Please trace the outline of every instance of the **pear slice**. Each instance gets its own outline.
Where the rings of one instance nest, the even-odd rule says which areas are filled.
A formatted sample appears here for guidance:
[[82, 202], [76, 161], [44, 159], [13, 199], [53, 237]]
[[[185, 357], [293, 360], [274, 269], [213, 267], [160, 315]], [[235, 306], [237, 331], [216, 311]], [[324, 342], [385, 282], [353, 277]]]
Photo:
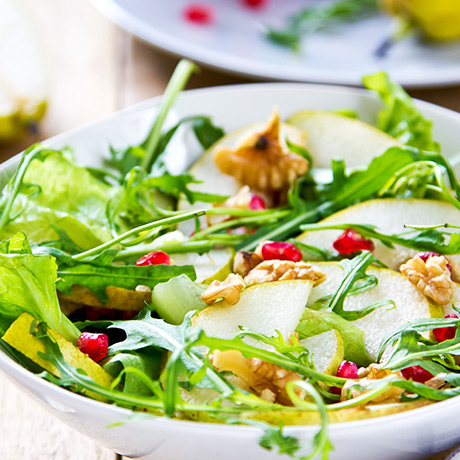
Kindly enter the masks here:
[[[444, 313], [442, 307], [432, 303], [400, 273], [387, 269], [370, 267], [367, 271], [368, 274], [376, 276], [378, 280], [377, 286], [355, 295], [348, 295], [344, 304], [344, 310], [359, 310], [378, 301], [392, 300], [395, 304], [394, 308], [390, 305], [381, 307], [366, 316], [351, 323], [363, 331], [365, 347], [371, 358], [375, 361], [382, 339], [399, 326], [420, 318], [431, 318], [442, 317]], [[314, 263], [327, 276], [326, 281], [313, 289], [308, 301], [308, 306], [312, 307], [315, 302], [324, 297], [335, 293], [344, 277], [345, 272], [337, 262]]]
[[[46, 353], [46, 347], [42, 341], [31, 333], [32, 328], [36, 319], [27, 313], [22, 313], [10, 326], [2, 338], [7, 343], [47, 371], [56, 376], [60, 377], [60, 372], [53, 364], [38, 355], [39, 352]], [[88, 355], [81, 352], [78, 348], [55, 331], [48, 328], [48, 333], [56, 342], [60, 349], [65, 361], [72, 366], [81, 369], [97, 383], [104, 387], [108, 387], [112, 384], [113, 378], [97, 363], [91, 359]], [[100, 396], [89, 391], [85, 392], [90, 396], [96, 399], [103, 400]]]
[[214, 249], [202, 255], [195, 253], [191, 253], [171, 254], [174, 264], [179, 265], [194, 265], [197, 277], [196, 281], [197, 283], [210, 284], [213, 280], [223, 281], [231, 271], [234, 253], [232, 249], [226, 248], [221, 249]]
[[230, 306], [226, 301], [221, 301], [205, 309], [192, 319], [193, 325], [202, 329], [208, 336], [226, 339], [233, 339], [240, 331], [240, 326], [256, 332], [262, 333], [268, 336], [275, 336], [278, 330], [286, 340], [295, 330], [300, 319], [312, 289], [313, 282], [304, 280], [291, 280], [287, 281], [260, 284], [250, 287], [241, 292], [241, 297], [238, 303]]
[[307, 150], [313, 158], [313, 168], [330, 168], [332, 159], [337, 158], [343, 158], [347, 167], [353, 167], [367, 165], [376, 156], [381, 154], [391, 147], [403, 145], [400, 142], [378, 129], [360, 120], [325, 111], [302, 111], [290, 117], [286, 122], [307, 132]]
[[331, 375], [335, 375], [340, 364], [344, 359], [344, 343], [341, 334], [336, 330], [332, 329], [332, 330], [301, 340], [301, 342], [308, 350], [316, 370]]
[[36, 123], [44, 114], [46, 107], [46, 99], [48, 87], [47, 74], [41, 48], [30, 20], [16, 0], [0, 0], [0, 69], [2, 69], [0, 77], [0, 143], [15, 142], [28, 133], [28, 128]]
[[[189, 189], [196, 191], [210, 193], [217, 193], [226, 196], [235, 196], [244, 184], [241, 183], [232, 176], [224, 174], [219, 170], [215, 163], [214, 158], [216, 152], [219, 147], [223, 146], [231, 148], [235, 148], [242, 139], [265, 128], [266, 122], [260, 122], [245, 127], [230, 133], [225, 136], [203, 153], [203, 154], [189, 170], [195, 179], [202, 182], [195, 184], [190, 184]], [[298, 145], [299, 130], [290, 126], [282, 122], [280, 132], [280, 138], [287, 138]], [[205, 209], [212, 207], [210, 203], [197, 202], [190, 204], [186, 199], [180, 199], [177, 205], [178, 210]], [[178, 227], [184, 234], [189, 235], [194, 231], [194, 221], [187, 221], [179, 224]], [[200, 220], [206, 227], [206, 218], [201, 216]]]
[[[319, 223], [332, 224], [338, 223], [361, 224], [371, 224], [377, 226], [380, 232], [388, 234], [395, 234], [407, 231], [403, 225], [432, 225], [448, 223], [455, 225], [460, 225], [460, 211], [449, 203], [435, 200], [421, 199], [378, 199], [360, 203], [333, 214]], [[397, 245], [393, 248], [389, 248], [378, 241], [374, 240], [375, 246], [374, 255], [391, 269], [399, 270], [400, 265], [419, 252], [423, 252]], [[332, 250], [334, 241], [342, 234], [344, 230], [321, 230], [312, 232], [305, 232], [297, 238], [301, 242], [324, 249]], [[449, 255], [448, 257], [456, 273], [460, 274], [460, 255]]]

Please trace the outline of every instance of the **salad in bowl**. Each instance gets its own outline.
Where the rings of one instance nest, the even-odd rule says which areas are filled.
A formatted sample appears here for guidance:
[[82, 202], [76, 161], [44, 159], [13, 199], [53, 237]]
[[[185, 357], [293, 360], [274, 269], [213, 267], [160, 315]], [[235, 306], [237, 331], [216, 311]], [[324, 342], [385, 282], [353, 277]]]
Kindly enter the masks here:
[[[184, 440], [208, 432], [216, 432], [215, 445], [243, 429], [258, 436], [257, 458], [273, 455], [269, 450], [297, 458], [354, 458], [334, 436], [334, 425], [340, 425], [343, 437], [375, 425], [385, 440], [385, 424], [399, 430], [410, 413], [424, 414], [460, 393], [460, 310], [460, 205], [453, 144], [447, 158], [433, 137], [432, 126], [404, 90], [382, 73], [363, 78], [365, 86], [381, 95], [382, 106], [369, 94], [367, 105], [379, 114], [375, 125], [362, 120], [355, 107], [334, 106], [334, 89], [329, 96], [332, 105], [315, 111], [307, 101], [296, 100], [298, 85], [291, 85], [290, 97], [300, 109], [284, 116], [283, 100], [264, 102], [264, 118], [254, 119], [246, 106], [225, 130], [205, 112], [212, 94], [177, 120], [171, 107], [193, 71], [194, 65], [182, 60], [173, 75], [145, 140], [119, 145], [112, 143], [103, 162], [82, 166], [76, 162], [71, 147], [34, 145], [3, 171], [7, 173], [0, 203], [0, 300], [1, 366], [9, 372], [7, 356], [26, 369], [20, 378], [33, 379], [36, 391], [68, 395], [101, 412], [124, 408], [107, 432], [143, 420], [154, 420]], [[407, 458], [424, 458], [418, 446], [407, 448]], [[91, 138], [104, 146], [107, 138], [95, 129]], [[455, 442], [458, 436], [451, 434], [439, 450]], [[121, 452], [139, 457], [146, 452], [133, 450]], [[232, 92], [221, 100], [232, 104]], [[383, 452], [378, 458], [391, 458], [391, 452]], [[234, 449], [248, 453], [244, 443]]]

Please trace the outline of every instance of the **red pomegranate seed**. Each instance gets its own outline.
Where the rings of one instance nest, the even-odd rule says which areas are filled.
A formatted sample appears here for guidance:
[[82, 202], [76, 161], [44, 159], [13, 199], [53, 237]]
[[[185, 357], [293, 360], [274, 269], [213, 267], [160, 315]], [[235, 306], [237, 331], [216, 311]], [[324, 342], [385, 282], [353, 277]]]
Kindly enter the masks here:
[[348, 361], [342, 361], [342, 362], [339, 366], [337, 371], [336, 376], [344, 378], [353, 379], [359, 378], [358, 377], [358, 367], [354, 362]]
[[349, 228], [333, 243], [333, 247], [341, 254], [349, 254], [357, 251], [364, 250], [373, 251], [375, 248], [374, 243], [369, 239], [364, 238], [361, 234], [350, 228]]
[[[425, 253], [420, 253], [416, 255], [419, 257], [425, 262], [431, 257], [441, 256], [441, 254], [433, 252], [423, 252]], [[452, 272], [452, 268], [451, 264], [447, 261], [446, 265], [450, 272]]]
[[[443, 341], [452, 339], [456, 336], [457, 326], [451, 326], [449, 327], [445, 327], [433, 329], [433, 334], [435, 338], [438, 342], [443, 342]], [[447, 318], [457, 318], [459, 317], [455, 314], [449, 314], [443, 317], [446, 319]]]
[[419, 366], [411, 366], [401, 370], [401, 373], [406, 380], [410, 380], [411, 378], [414, 382], [424, 383], [434, 377], [432, 374]]
[[267, 5], [268, 1], [266, 0], [241, 0], [241, 3], [245, 6], [252, 9], [259, 9], [263, 8]]
[[254, 210], [265, 210], [266, 208], [266, 204], [263, 198], [255, 194], [251, 194], [251, 199], [249, 205], [249, 209]]
[[206, 4], [196, 3], [188, 4], [183, 11], [183, 15], [186, 20], [192, 23], [203, 25], [207, 25], [214, 22], [214, 11], [212, 7]]
[[[348, 361], [342, 361], [338, 368], [336, 375], [338, 377], [346, 378], [350, 379], [354, 379], [358, 378], [358, 366], [354, 362]], [[331, 393], [339, 395], [341, 394], [341, 388], [337, 387], [331, 387]]]
[[170, 265], [171, 261], [169, 255], [161, 250], [157, 250], [149, 253], [143, 256], [136, 262], [136, 266], [158, 265], [163, 264]]
[[91, 333], [85, 332], [80, 335], [77, 342], [78, 347], [82, 353], [87, 354], [93, 361], [98, 362], [106, 356], [108, 352], [108, 338], [106, 334], [100, 333]]
[[292, 243], [288, 242], [266, 242], [262, 247], [262, 257], [266, 260], [289, 260], [294, 262], [298, 262], [302, 260], [302, 254], [298, 248]]

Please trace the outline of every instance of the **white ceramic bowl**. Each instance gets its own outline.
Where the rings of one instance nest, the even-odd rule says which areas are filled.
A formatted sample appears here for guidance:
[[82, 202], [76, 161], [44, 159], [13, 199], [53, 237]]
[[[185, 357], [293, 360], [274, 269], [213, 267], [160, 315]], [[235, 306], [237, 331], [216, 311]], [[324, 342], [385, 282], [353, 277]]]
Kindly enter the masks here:
[[[280, 458], [276, 453], [264, 450], [257, 444], [262, 431], [252, 427], [216, 425], [158, 418], [139, 418], [129, 421], [130, 411], [95, 401], [72, 393], [43, 380], [24, 369], [4, 354], [0, 352], [0, 367], [15, 383], [37, 399], [64, 422], [95, 439], [103, 445], [127, 457], [175, 460], [215, 460], [233, 460], [240, 458], [263, 460]], [[196, 114], [210, 115], [216, 123], [229, 131], [249, 123], [266, 119], [275, 104], [284, 118], [302, 109], [356, 109], [364, 120], [373, 122], [380, 105], [376, 97], [362, 90], [316, 85], [266, 83], [189, 91], [181, 95], [169, 120], [170, 124], [184, 116]], [[329, 425], [330, 435], [335, 449], [330, 459], [341, 460], [371, 459], [375, 460], [398, 459], [422, 459], [452, 446], [460, 441], [460, 396], [450, 400], [407, 412], [374, 419]], [[153, 118], [158, 99], [152, 99], [103, 120], [52, 138], [45, 143], [53, 147], [72, 146], [79, 161], [87, 165], [98, 165], [107, 153], [109, 144], [120, 147], [141, 140], [146, 133]], [[459, 151], [460, 114], [419, 101], [418, 106], [429, 119], [433, 120], [435, 138], [441, 142], [445, 154], [452, 155]], [[285, 432], [297, 437], [308, 447], [317, 427], [287, 427]], [[170, 162], [178, 172], [192, 160], [177, 142]], [[0, 173], [4, 178], [19, 162], [18, 156], [0, 166]], [[128, 423], [108, 429], [111, 424], [124, 421]]]

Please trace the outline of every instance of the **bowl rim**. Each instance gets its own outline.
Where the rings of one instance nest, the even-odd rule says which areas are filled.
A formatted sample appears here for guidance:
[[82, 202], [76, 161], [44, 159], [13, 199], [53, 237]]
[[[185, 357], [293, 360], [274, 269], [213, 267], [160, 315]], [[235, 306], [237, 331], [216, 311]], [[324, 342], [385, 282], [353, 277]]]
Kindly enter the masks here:
[[[83, 404], [90, 409], [102, 410], [122, 418], [128, 419], [132, 414], [141, 413], [113, 404], [105, 403], [63, 388], [40, 377], [22, 366], [0, 349], [0, 370], [11, 380], [25, 389], [23, 384], [14, 377], [19, 376], [34, 383], [34, 388], [40, 387], [46, 392], [50, 390], [73, 402], [79, 406]], [[358, 88], [339, 85], [299, 82], [259, 82], [198, 88], [184, 91], [179, 95], [176, 104], [182, 100], [196, 97], [203, 93], [211, 94], [225, 92], [263, 90], [284, 90], [315, 91], [328, 92], [338, 94], [348, 93], [357, 97], [370, 100], [378, 100], [377, 95], [364, 88]], [[343, 433], [361, 428], [376, 429], [389, 423], [402, 422], [407, 419], [411, 419], [415, 414], [421, 417], [431, 417], [437, 412], [444, 411], [445, 407], [452, 408], [452, 402], [460, 403], [460, 395], [417, 408], [391, 414], [342, 422], [330, 423], [328, 429], [332, 435], [339, 431]], [[119, 118], [127, 117], [143, 111], [155, 108], [162, 99], [162, 94], [134, 104], [96, 120], [68, 130], [41, 141], [41, 143], [53, 145], [60, 142], [66, 138], [81, 134], [90, 129], [101, 127]], [[201, 430], [212, 425], [215, 430], [223, 430], [227, 433], [232, 432], [259, 433], [261, 429], [253, 426], [243, 425], [231, 425], [170, 418], [146, 413], [152, 417], [145, 420], [150, 423], [159, 423], [173, 427], [185, 427]], [[460, 124], [460, 113], [433, 103], [413, 98], [415, 104], [421, 108], [445, 117], [453, 118]], [[307, 432], [317, 432], [318, 423], [309, 425], [286, 425], [283, 429], [284, 433], [294, 435]], [[23, 150], [0, 164], [0, 172], [17, 165]]]

